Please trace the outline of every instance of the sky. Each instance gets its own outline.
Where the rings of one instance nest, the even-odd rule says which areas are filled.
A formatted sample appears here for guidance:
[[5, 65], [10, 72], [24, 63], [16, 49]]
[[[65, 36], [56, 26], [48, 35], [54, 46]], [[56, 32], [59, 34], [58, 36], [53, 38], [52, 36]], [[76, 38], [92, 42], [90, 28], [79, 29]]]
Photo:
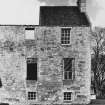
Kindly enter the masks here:
[[[76, 0], [0, 0], [0, 24], [19, 24], [34, 25], [38, 25], [39, 23], [39, 10], [40, 6], [58, 5], [59, 6], [63, 5], [67, 6], [71, 5], [75, 5]], [[88, 15], [93, 26], [96, 26], [105, 27], [105, 0], [87, 0], [87, 15]]]

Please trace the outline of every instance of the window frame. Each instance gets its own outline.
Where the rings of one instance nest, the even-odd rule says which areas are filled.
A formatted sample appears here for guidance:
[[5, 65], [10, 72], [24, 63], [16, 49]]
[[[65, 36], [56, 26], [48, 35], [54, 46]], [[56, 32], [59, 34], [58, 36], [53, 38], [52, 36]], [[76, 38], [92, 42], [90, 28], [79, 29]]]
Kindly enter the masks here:
[[[61, 45], [70, 45], [71, 43], [71, 31], [72, 27], [61, 27], [61, 38], [60, 39]], [[70, 29], [70, 33], [68, 34], [70, 34], [69, 39], [69, 43], [65, 44], [66, 43], [62, 43], [62, 29]], [[68, 41], [68, 40], [67, 39], [67, 41]]]
[[[71, 57], [65, 57], [65, 58], [69, 58], [72, 59], [72, 72], [71, 70], [72, 74], [72, 78], [66, 79], [65, 78], [65, 74], [64, 63], [64, 57], [63, 60], [63, 80], [69, 80], [73, 80], [74, 73], [75, 63], [75, 58]], [[67, 72], [69, 72], [68, 70]], [[69, 75], [69, 74], [68, 73], [68, 75]]]
[[[63, 100], [66, 101], [72, 101], [72, 92], [70, 91], [66, 91], [64, 92], [63, 93]], [[67, 99], [67, 97], [65, 97], [65, 93], [70, 93], [70, 100]], [[66, 96], [67, 96], [67, 95], [66, 94]], [[65, 98], [66, 98], [66, 99], [65, 100]]]
[[[37, 100], [37, 92], [35, 91], [28, 91], [27, 98], [30, 102], [31, 101]], [[36, 93], [34, 94], [28, 94], [30, 93]], [[29, 98], [29, 96], [30, 96], [30, 97]], [[33, 97], [34, 96], [36, 97]]]

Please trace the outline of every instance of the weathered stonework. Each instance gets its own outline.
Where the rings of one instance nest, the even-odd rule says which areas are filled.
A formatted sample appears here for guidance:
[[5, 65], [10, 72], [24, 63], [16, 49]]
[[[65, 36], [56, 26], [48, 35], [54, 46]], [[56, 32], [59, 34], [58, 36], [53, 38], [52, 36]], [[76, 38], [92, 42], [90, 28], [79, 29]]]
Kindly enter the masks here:
[[[61, 27], [51, 27], [33, 26], [29, 26], [27, 27], [34, 27], [35, 29], [35, 37], [34, 41], [26, 41], [25, 38], [25, 29], [27, 26], [4, 26], [0, 26], [0, 36], [2, 36], [0, 40], [0, 75], [2, 82], [3, 86], [0, 89], [0, 102], [7, 102], [11, 105], [18, 105], [39, 104], [50, 104], [48, 105], [55, 104], [67, 104], [71, 103], [76, 104], [89, 103], [90, 101], [90, 94], [91, 72], [90, 67], [91, 62], [90, 49], [90, 43], [89, 39], [90, 33], [90, 27], [71, 27], [70, 45], [62, 45], [61, 42]], [[27, 58], [36, 58], [38, 59], [37, 64], [38, 62], [38, 75], [37, 73], [38, 78], [37, 81], [26, 80], [27, 69], [26, 62]], [[74, 67], [74, 71], [73, 80], [63, 80], [63, 58], [65, 57], [70, 57], [75, 58]], [[29, 101], [28, 98], [28, 94], [27, 96], [28, 91], [35, 91], [37, 94], [37, 99], [33, 101]], [[64, 101], [63, 98], [63, 92], [72, 92], [72, 100], [69, 102]]]

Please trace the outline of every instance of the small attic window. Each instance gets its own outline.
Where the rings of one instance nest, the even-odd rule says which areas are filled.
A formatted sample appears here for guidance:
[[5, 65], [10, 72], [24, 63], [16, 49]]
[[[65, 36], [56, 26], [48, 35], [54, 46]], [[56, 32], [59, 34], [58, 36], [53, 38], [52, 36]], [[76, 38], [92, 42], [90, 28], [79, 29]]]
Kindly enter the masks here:
[[34, 40], [35, 39], [34, 32], [35, 32], [35, 28], [25, 28], [25, 39], [30, 40]]
[[70, 101], [71, 100], [71, 96], [72, 92], [64, 92], [64, 100], [66, 101]]
[[28, 92], [28, 100], [36, 100], [36, 92]]

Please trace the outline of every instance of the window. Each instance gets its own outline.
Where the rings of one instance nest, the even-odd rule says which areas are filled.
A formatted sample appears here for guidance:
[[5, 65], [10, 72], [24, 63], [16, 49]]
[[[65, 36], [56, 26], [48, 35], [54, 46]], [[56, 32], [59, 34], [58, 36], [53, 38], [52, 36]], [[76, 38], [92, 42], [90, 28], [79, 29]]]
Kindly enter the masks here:
[[64, 92], [64, 100], [66, 101], [70, 101], [71, 100], [71, 96], [72, 92]]
[[71, 28], [62, 28], [61, 31], [61, 44], [70, 44], [70, 32]]
[[37, 80], [37, 58], [27, 58], [27, 80]]
[[28, 92], [28, 100], [36, 100], [36, 92]]
[[0, 88], [2, 88], [2, 82], [0, 77]]
[[65, 58], [63, 59], [64, 67], [64, 78], [65, 80], [69, 80], [72, 79], [73, 73], [73, 67], [74, 59], [72, 58]]
[[25, 28], [25, 39], [30, 39], [31, 40], [35, 39], [34, 34], [35, 29], [33, 28]]

